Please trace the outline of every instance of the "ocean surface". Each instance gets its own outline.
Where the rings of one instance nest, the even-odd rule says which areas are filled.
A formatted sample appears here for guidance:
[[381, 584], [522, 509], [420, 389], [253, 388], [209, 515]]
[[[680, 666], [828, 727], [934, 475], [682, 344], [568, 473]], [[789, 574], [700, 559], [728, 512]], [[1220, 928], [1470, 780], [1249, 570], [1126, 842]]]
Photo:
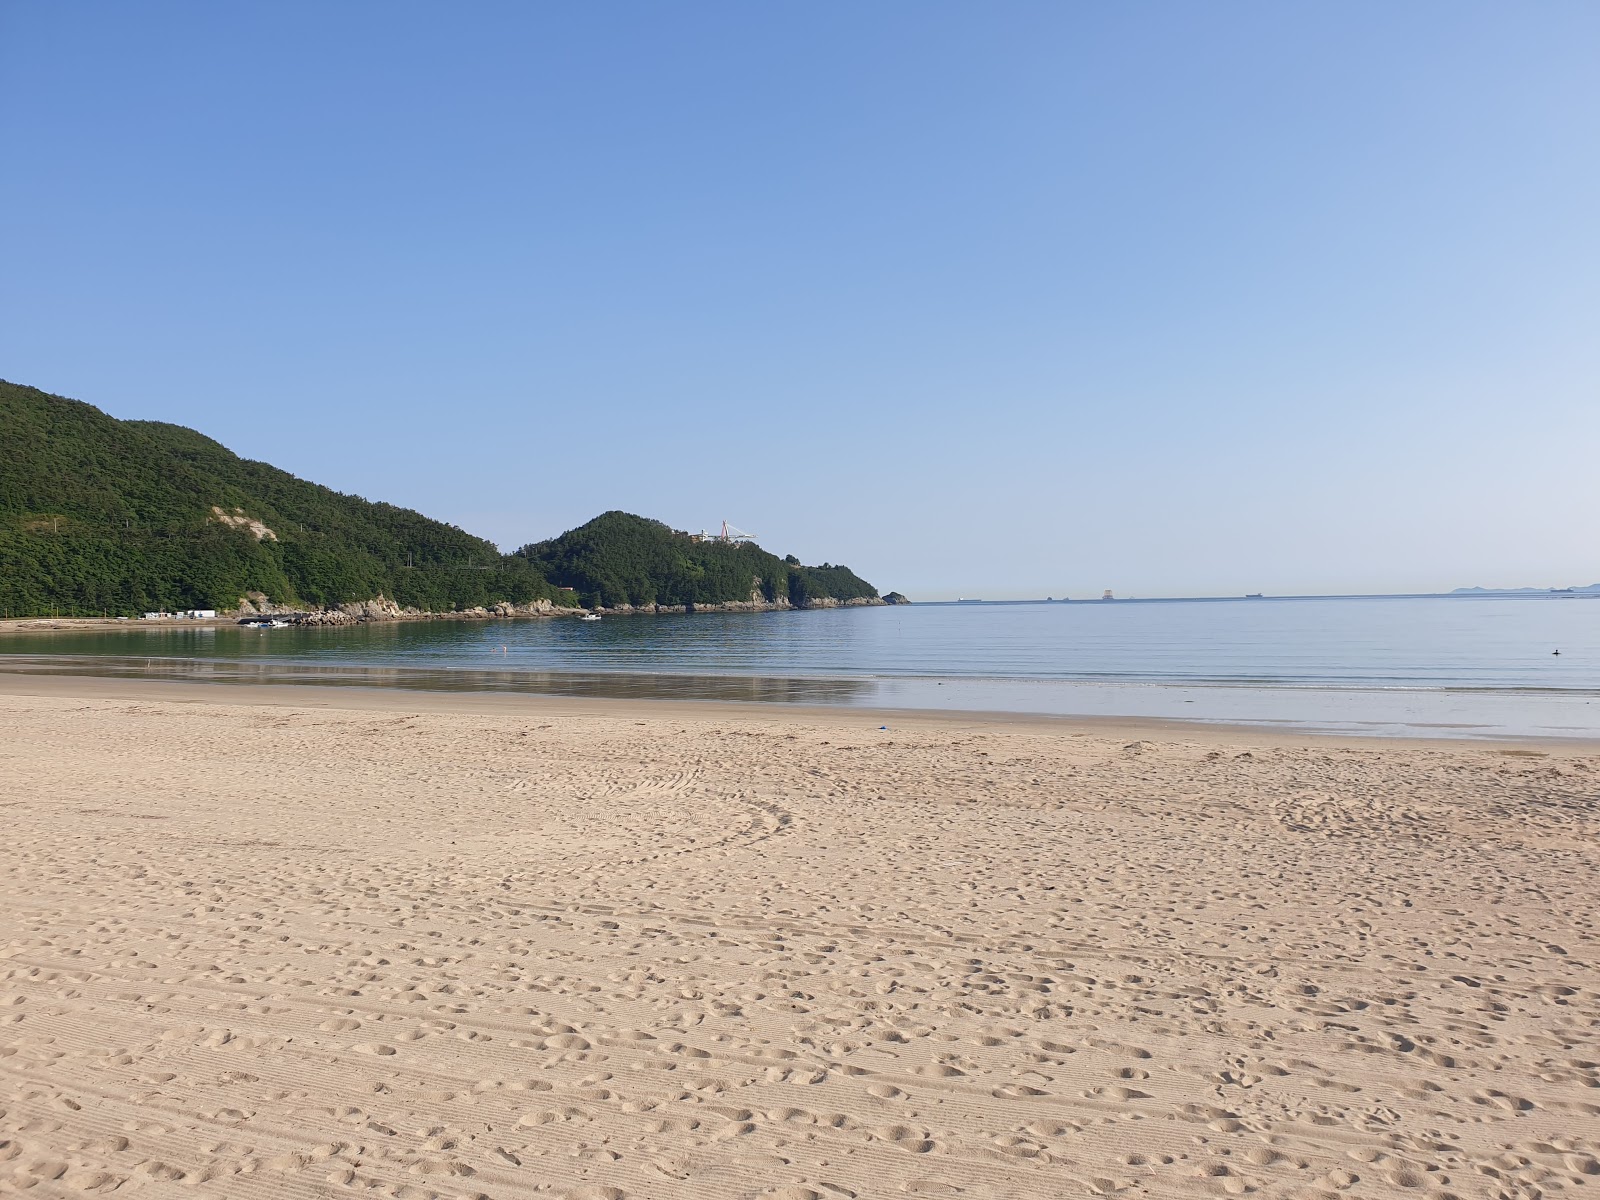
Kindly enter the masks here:
[[553, 619], [406, 622], [325, 629], [207, 628], [131, 623], [125, 631], [0, 634], [0, 670], [253, 682], [294, 682], [415, 688], [1160, 718], [1397, 735], [1475, 737], [1600, 737], [1600, 598], [1420, 597], [921, 605], [779, 613], [609, 617], [600, 622]]

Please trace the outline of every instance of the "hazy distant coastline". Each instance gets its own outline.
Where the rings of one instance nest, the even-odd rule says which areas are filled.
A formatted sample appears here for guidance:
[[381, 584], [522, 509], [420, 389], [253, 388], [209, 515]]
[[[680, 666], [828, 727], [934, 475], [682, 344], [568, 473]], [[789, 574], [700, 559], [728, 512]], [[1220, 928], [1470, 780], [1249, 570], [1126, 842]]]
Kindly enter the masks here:
[[1600, 594], [1600, 582], [1590, 585], [1559, 588], [1555, 587], [1545, 587], [1486, 588], [1479, 586], [1455, 588], [1451, 594], [1456, 595], [1508, 595], [1531, 594]]
[[1257, 602], [1262, 601], [1365, 600], [1481, 598], [1528, 598], [1567, 597], [1600, 598], [1600, 584], [1581, 587], [1557, 588], [1518, 588], [1496, 589], [1476, 587], [1458, 588], [1448, 592], [1263, 594], [1170, 596], [1120, 596], [1004, 598], [992, 599], [970, 598], [918, 601], [923, 605], [972, 606], [976, 605], [1059, 604], [1094, 605], [1112, 604]]

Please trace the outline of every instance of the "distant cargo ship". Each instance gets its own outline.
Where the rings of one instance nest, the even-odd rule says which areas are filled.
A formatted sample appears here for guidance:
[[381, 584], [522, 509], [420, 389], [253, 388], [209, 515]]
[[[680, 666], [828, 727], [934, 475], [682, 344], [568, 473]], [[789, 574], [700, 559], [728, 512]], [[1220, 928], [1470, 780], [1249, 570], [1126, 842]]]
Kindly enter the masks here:
[[985, 602], [981, 599], [978, 599], [958, 598], [957, 603], [960, 604], [980, 604]]

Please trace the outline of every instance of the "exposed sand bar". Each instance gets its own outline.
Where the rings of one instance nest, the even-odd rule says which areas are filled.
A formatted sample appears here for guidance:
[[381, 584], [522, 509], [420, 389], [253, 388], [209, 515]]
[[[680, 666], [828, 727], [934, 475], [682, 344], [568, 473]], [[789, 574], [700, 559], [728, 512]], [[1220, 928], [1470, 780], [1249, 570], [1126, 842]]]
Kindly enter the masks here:
[[1545, 1197], [1600, 1189], [1600, 751], [1593, 746], [1359, 742], [1250, 731], [726, 706], [0, 677], [0, 1192], [245, 1196], [734, 1197], [1196, 1195]]

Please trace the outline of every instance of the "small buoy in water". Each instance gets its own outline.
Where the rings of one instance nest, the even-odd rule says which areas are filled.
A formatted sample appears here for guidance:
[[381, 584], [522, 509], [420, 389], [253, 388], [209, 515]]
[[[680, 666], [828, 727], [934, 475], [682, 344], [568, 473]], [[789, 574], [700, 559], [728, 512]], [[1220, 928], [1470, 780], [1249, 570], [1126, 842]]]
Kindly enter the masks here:
[[1559, 656], [1561, 652], [1558, 648], [1552, 652], [1554, 656]]

